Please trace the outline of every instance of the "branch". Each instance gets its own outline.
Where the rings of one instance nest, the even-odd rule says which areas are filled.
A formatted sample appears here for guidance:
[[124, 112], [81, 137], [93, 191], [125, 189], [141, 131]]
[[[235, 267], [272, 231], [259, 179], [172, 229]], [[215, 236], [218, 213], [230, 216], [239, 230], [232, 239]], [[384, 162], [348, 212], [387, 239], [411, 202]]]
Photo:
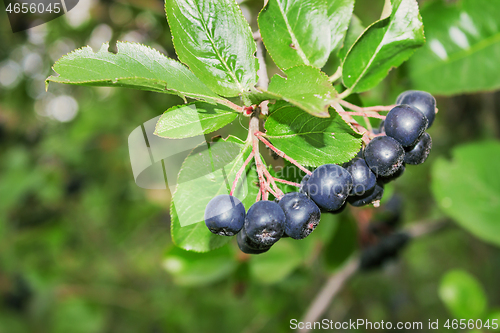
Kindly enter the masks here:
[[361, 112], [374, 112], [389, 111], [393, 109], [396, 105], [381, 106], [361, 107], [348, 102], [344, 100], [339, 100], [338, 102], [342, 105], [354, 111]]
[[[310, 305], [302, 322], [316, 322], [329, 306], [336, 296], [340, 291], [342, 287], [359, 269], [360, 258], [359, 254], [354, 257], [339, 271], [330, 276], [322, 289], [318, 293]], [[405, 232], [412, 238], [416, 238], [433, 233], [444, 228], [449, 224], [450, 220], [446, 219], [430, 222], [418, 222], [407, 228]], [[309, 329], [303, 329], [298, 332], [305, 333], [309, 332]]]
[[313, 173], [307, 169], [295, 160], [287, 155], [283, 152], [272, 145], [269, 141], [262, 137], [263, 133], [259, 131], [257, 131], [253, 134], [260, 140], [268, 147], [273, 151], [279, 156], [287, 160], [291, 163], [298, 167], [298, 168], [306, 173], [306, 174], [310, 175]]
[[328, 80], [328, 81], [333, 83], [334, 82], [341, 78], [342, 74], [342, 68], [343, 67], [339, 66], [334, 74], [329, 77]]
[[260, 157], [259, 146], [259, 139], [253, 134], [259, 131], [259, 123], [258, 110], [252, 114], [249, 124], [248, 139], [246, 140], [251, 140], [252, 144], [252, 153], [254, 156], [259, 182], [261, 196], [264, 201], [268, 199], [267, 183], [264, 178], [264, 174], [263, 172], [264, 166]]

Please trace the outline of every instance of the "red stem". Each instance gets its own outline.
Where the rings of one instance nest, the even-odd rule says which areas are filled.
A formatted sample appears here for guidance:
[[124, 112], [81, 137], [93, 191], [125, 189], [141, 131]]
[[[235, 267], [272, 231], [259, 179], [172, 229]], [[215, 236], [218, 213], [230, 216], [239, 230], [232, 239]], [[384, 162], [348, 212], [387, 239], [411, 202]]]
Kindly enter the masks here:
[[254, 155], [253, 150], [249, 155], [245, 161], [243, 165], [239, 170], [236, 175], [234, 180], [233, 183], [230, 194], [231, 196], [233, 195], [237, 184], [243, 172], [245, 171], [246, 167], [253, 157]]
[[277, 182], [283, 183], [289, 185], [297, 187], [298, 187], [302, 186], [298, 183], [293, 182], [274, 177], [274, 180]]
[[344, 100], [339, 100], [338, 103], [354, 111], [361, 112], [376, 112], [389, 111], [397, 105], [380, 106], [362, 107], [361, 107], [348, 102]]
[[350, 112], [344, 111], [344, 113], [353, 116], [363, 116], [380, 119], [385, 120], [386, 117], [375, 113], [369, 113], [369, 114], [365, 112]]
[[279, 156], [287, 160], [291, 163], [298, 167], [298, 168], [306, 173], [306, 174], [310, 175], [313, 173], [304, 167], [299, 163], [290, 157], [288, 156], [283, 152], [274, 147], [269, 141], [262, 137], [263, 133], [259, 131], [255, 131], [257, 132], [254, 132], [254, 135]]

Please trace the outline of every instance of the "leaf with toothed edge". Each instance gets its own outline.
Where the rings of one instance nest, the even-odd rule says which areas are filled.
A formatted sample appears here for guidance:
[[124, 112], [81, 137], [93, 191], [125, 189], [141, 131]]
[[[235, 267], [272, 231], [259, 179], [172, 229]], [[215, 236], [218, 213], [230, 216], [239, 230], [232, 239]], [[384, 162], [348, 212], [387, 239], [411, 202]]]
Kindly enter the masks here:
[[321, 118], [315, 117], [288, 103], [282, 101], [270, 106], [270, 115], [265, 124], [266, 131], [265, 135], [277, 149], [281, 150], [286, 154], [301, 164], [315, 167], [329, 163], [342, 163], [350, 160], [356, 155], [360, 148], [361, 144], [361, 135], [355, 133], [352, 129], [340, 116], [336, 111], [330, 108], [330, 118]]
[[[242, 166], [252, 149], [251, 145], [231, 136], [224, 140], [218, 140], [207, 145], [203, 144], [193, 150], [183, 163], [178, 178], [177, 186], [171, 202], [171, 233], [173, 241], [177, 246], [189, 251], [202, 252], [207, 252], [220, 247], [230, 241], [232, 237], [215, 235], [209, 231], [204, 222], [204, 210], [209, 201], [218, 194], [229, 194], [231, 186], [237, 172]], [[248, 165], [244, 174], [246, 176], [241, 178], [235, 191], [234, 196], [240, 199], [247, 210], [254, 203], [259, 189], [256, 183], [258, 178], [254, 166]]]
[[342, 65], [342, 78], [344, 85], [354, 92], [362, 92], [371, 89], [381, 82], [387, 75], [391, 68], [399, 66], [411, 56], [425, 41], [422, 21], [419, 13], [417, 0], [392, 0], [392, 12], [390, 16], [375, 22], [364, 31], [348, 52]]
[[338, 48], [342, 43], [346, 34], [353, 11], [354, 5], [355, 0], [327, 0], [327, 14], [330, 25], [330, 31], [331, 37], [330, 50], [332, 51]]
[[328, 59], [331, 50], [330, 45], [331, 41], [329, 29], [324, 27], [329, 27], [330, 23], [327, 14], [327, 4], [325, 0], [270, 0], [260, 13], [258, 17], [258, 23], [264, 45], [275, 62], [281, 69], [285, 69], [299, 65], [311, 65], [319, 68], [323, 67]]
[[76, 85], [91, 86], [123, 87], [164, 93], [177, 94], [183, 98], [187, 97], [202, 100], [211, 103], [220, 103], [224, 104], [228, 101], [218, 96], [213, 92], [182, 64], [165, 56], [158, 51], [142, 44], [125, 42], [117, 42], [118, 53], [114, 54], [108, 51], [109, 43], [104, 43], [98, 52], [94, 52], [91, 47], [87, 46], [76, 50], [62, 57], [54, 64], [53, 69], [60, 76], [50, 76], [45, 83], [53, 82]]
[[227, 125], [236, 119], [238, 115], [229, 107], [218, 105], [213, 105], [202, 102], [194, 102], [189, 104], [175, 106], [167, 110], [160, 118], [157, 123], [154, 134], [163, 138], [180, 139], [201, 135], [213, 132]]
[[197, 77], [215, 92], [223, 96], [231, 97], [244, 93], [257, 83], [257, 75], [258, 61], [254, 55], [256, 51], [256, 45], [250, 28], [241, 11], [234, 0], [165, 0], [165, 10], [173, 38], [174, 46], [179, 59], [189, 67]]
[[288, 78], [284, 78], [278, 75], [274, 75], [271, 80], [268, 89], [269, 93], [276, 95], [307, 112], [316, 117], [329, 117], [328, 108], [331, 103], [337, 94], [331, 82], [328, 81], [328, 77], [318, 69], [311, 66], [300, 65], [284, 71]]

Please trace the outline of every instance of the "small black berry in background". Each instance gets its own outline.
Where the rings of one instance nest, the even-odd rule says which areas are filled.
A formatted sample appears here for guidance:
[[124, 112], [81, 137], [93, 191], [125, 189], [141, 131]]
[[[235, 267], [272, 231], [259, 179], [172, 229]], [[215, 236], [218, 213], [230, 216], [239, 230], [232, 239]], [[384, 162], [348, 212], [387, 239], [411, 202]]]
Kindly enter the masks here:
[[237, 235], [236, 240], [237, 238], [237, 243], [239, 248], [243, 253], [250, 254], [260, 254], [268, 251], [271, 247], [272, 246], [268, 246], [256, 243], [249, 238], [244, 227], [243, 227]]
[[384, 263], [391, 259], [395, 258], [408, 242], [410, 240], [410, 236], [408, 234], [399, 232], [401, 233], [395, 233], [382, 238], [378, 243], [363, 250], [362, 255], [361, 253], [360, 268], [362, 270], [369, 270], [381, 267]]
[[384, 184], [386, 184], [397, 179], [398, 178], [402, 176], [406, 169], [405, 163], [403, 161], [403, 163], [395, 173], [389, 176], [385, 177], [382, 176], [378, 177], [378, 181]]
[[343, 205], [351, 190], [352, 186], [352, 178], [349, 172], [342, 167], [334, 164], [325, 164], [314, 170], [309, 179], [304, 186], [304, 191], [319, 207], [328, 211], [334, 211], [338, 209]]
[[245, 218], [244, 227], [249, 238], [254, 242], [260, 245], [270, 246], [280, 239], [284, 232], [286, 217], [281, 207], [276, 203], [272, 201], [259, 201], [251, 206]]
[[347, 200], [347, 202], [353, 206], [357, 207], [361, 207], [362, 206], [367, 205], [382, 198], [384, 190], [384, 186], [381, 182], [377, 182], [375, 186], [372, 190], [366, 192], [362, 195], [358, 196], [350, 196]]
[[427, 129], [431, 126], [435, 118], [436, 102], [435, 98], [430, 94], [424, 91], [420, 91], [410, 90], [411, 91], [406, 91], [399, 95], [396, 101], [396, 104], [406, 104], [416, 108], [424, 114], [428, 120], [428, 124]]
[[308, 197], [304, 194], [296, 192], [291, 192], [284, 195], [279, 201], [279, 205], [283, 210], [286, 218], [285, 223], [285, 234], [295, 239], [302, 239], [306, 237], [316, 228], [319, 223], [321, 215], [319, 207]]
[[245, 219], [245, 209], [241, 201], [236, 197], [225, 194], [214, 197], [208, 204], [207, 204], [204, 217], [205, 223], [208, 228], [212, 233], [223, 236], [232, 236], [237, 234], [243, 226]]
[[376, 137], [369, 142], [364, 151], [364, 158], [367, 164], [374, 173], [378, 176], [389, 176], [395, 173], [399, 169], [403, 162], [405, 152], [401, 144], [391, 137], [385, 136], [379, 136], [381, 137]]
[[376, 176], [370, 169], [363, 158], [356, 157], [352, 160], [344, 165], [346, 169], [351, 175], [353, 181], [353, 185], [349, 195], [361, 195], [370, 190], [373, 189], [376, 183]]
[[398, 105], [391, 110], [387, 115], [384, 123], [384, 127], [386, 135], [395, 139], [404, 147], [411, 146], [415, 144], [424, 132], [427, 127], [428, 121], [424, 114], [417, 109], [408, 105]]
[[431, 137], [428, 133], [424, 133], [424, 134], [414, 146], [405, 149], [405, 153], [404, 162], [412, 165], [416, 165], [424, 163], [428, 157], [432, 147], [432, 141]]
[[389, 199], [387, 201], [376, 213], [371, 224], [374, 226], [382, 224], [391, 228], [395, 227], [401, 223], [403, 214], [403, 210], [404, 206], [402, 196], [395, 194]]

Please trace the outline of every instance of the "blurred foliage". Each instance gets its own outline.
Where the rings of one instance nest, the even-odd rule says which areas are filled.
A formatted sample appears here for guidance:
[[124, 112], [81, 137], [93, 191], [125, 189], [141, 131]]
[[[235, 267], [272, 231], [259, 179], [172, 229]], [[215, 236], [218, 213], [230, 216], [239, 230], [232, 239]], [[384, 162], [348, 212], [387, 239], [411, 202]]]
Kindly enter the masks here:
[[[135, 185], [129, 162], [127, 139], [133, 129], [171, 107], [183, 103], [179, 97], [124, 89], [89, 88], [54, 85], [45, 93], [44, 82], [54, 61], [67, 52], [88, 44], [96, 50], [103, 41], [125, 40], [142, 42], [176, 58], [161, 1], [81, 1], [70, 14], [28, 31], [12, 34], [5, 13], [0, 13], [0, 213], [0, 333], [49, 332], [95, 333], [102, 332], [289, 332], [289, 319], [300, 318], [330, 272], [350, 254], [351, 244], [336, 240], [351, 232], [345, 225], [363, 217], [369, 221], [374, 209], [347, 209], [339, 215], [324, 214], [322, 222], [310, 239], [297, 243], [290, 239], [281, 242], [269, 253], [253, 258], [239, 254], [234, 243], [210, 254], [190, 254], [172, 247], [169, 231], [168, 191], [144, 190]], [[430, 318], [444, 321], [451, 316], [440, 297], [443, 286], [438, 282], [450, 269], [461, 269], [473, 275], [487, 296], [486, 317], [499, 317], [500, 297], [500, 250], [479, 240], [461, 228], [453, 227], [446, 231], [411, 243], [398, 263], [388, 265], [384, 269], [357, 275], [323, 317], [333, 320], [364, 318], [373, 321], [426, 321]], [[451, 149], [466, 142], [500, 139], [500, 93], [479, 93], [438, 99], [439, 115], [430, 131], [434, 144], [429, 160], [422, 167], [408, 167], [403, 177], [386, 187], [386, 194], [399, 193], [404, 199], [403, 224], [444, 217], [433, 198], [430, 183], [434, 161], [450, 157]], [[392, 104], [399, 93], [412, 87], [407, 66], [402, 66], [375, 88], [359, 96], [360, 102], [367, 105]], [[377, 19], [383, 5], [382, 1], [358, 0], [354, 11], [365, 26]], [[262, 1], [243, 1], [243, 12], [256, 31], [255, 19]], [[471, 278], [456, 273], [445, 277], [443, 284], [450, 288], [466, 285]], [[237, 119], [228, 130], [244, 138], [244, 130]], [[337, 65], [328, 62], [324, 70], [332, 75]], [[264, 151], [266, 161], [282, 166]], [[276, 67], [269, 67], [270, 74], [280, 72]], [[494, 164], [488, 170], [497, 174]]]

